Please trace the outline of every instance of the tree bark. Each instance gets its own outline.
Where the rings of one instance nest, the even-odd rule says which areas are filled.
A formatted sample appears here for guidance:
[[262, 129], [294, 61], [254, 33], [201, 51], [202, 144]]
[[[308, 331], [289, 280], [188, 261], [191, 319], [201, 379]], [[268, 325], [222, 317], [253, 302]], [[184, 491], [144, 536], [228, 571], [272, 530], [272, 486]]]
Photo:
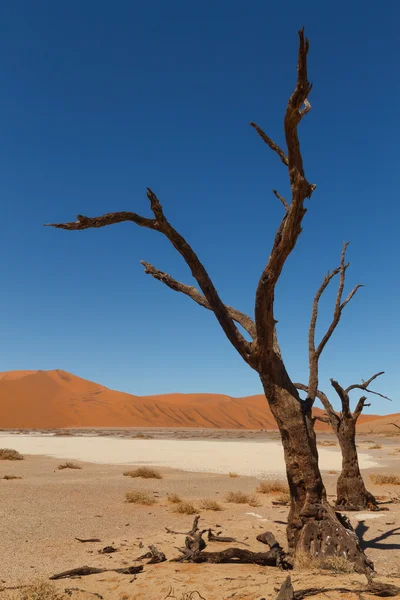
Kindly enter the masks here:
[[356, 421], [353, 417], [349, 419], [342, 416], [336, 432], [342, 453], [342, 470], [337, 482], [337, 495], [336, 506], [343, 510], [361, 510], [365, 509], [374, 510], [377, 508], [377, 502], [375, 498], [366, 488], [360, 471], [357, 451], [355, 439], [356, 433]]
[[[272, 413], [276, 420], [280, 431], [284, 452], [287, 476], [290, 490], [291, 505], [288, 517], [287, 535], [289, 550], [294, 557], [304, 554], [320, 557], [335, 555], [344, 556], [354, 563], [356, 570], [364, 573], [373, 569], [373, 565], [362, 551], [357, 537], [349, 524], [342, 520], [328, 503], [318, 463], [318, 454], [315, 435], [307, 409], [306, 403], [302, 402], [296, 389], [289, 379], [282, 362], [279, 385], [271, 383], [271, 372], [260, 376]], [[275, 364], [274, 375], [275, 382], [278, 378], [278, 368]]]

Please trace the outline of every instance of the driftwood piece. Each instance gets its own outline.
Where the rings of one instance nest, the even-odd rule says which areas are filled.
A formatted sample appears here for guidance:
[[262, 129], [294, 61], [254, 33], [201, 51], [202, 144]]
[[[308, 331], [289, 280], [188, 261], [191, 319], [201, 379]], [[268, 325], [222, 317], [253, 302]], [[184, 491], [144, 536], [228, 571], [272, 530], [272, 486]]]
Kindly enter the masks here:
[[161, 562], [165, 562], [167, 560], [165, 554], [157, 549], [155, 546], [151, 545], [149, 547], [149, 551], [142, 555], [136, 559], [137, 561], [141, 560], [150, 559], [148, 563], [146, 564], [156, 564]]
[[263, 566], [278, 566], [284, 568], [289, 568], [290, 564], [286, 561], [286, 554], [271, 532], [265, 532], [257, 536], [257, 540], [271, 548], [266, 552], [255, 552], [235, 547], [216, 552], [204, 551], [206, 544], [202, 536], [208, 531], [209, 541], [233, 541], [233, 538], [222, 538], [219, 536], [214, 536], [211, 529], [207, 530], [199, 531], [193, 536], [187, 536], [185, 540], [185, 548], [176, 548], [181, 552], [182, 556], [172, 559], [172, 562], [212, 563], [214, 564], [230, 562], [235, 562], [257, 564]]
[[114, 572], [126, 574], [133, 574], [141, 572], [143, 570], [143, 566], [135, 566], [119, 569], [108, 569], [98, 568], [87, 566], [81, 567], [62, 572], [49, 577], [50, 580], [56, 580], [69, 578], [76, 577], [86, 576], [94, 574], [98, 574], [106, 572]]
[[194, 520], [191, 531], [185, 532], [178, 532], [170, 529], [166, 527], [166, 532], [170, 534], [179, 535], [183, 535], [192, 536], [192, 537], [197, 533], [198, 529], [198, 524], [200, 517], [199, 515], [194, 518]]
[[118, 551], [117, 549], [112, 546], [107, 546], [102, 549], [98, 551], [101, 554], [108, 554], [113, 553]]
[[93, 538], [85, 539], [77, 538], [77, 537], [74, 539], [81, 543], [90, 543], [101, 542], [101, 540], [97, 538]]

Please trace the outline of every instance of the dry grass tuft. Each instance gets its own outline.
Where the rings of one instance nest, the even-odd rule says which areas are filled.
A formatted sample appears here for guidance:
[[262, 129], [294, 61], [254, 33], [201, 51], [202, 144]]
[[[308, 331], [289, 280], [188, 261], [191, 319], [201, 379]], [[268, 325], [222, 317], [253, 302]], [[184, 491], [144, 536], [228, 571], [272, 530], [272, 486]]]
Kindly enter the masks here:
[[133, 439], [154, 439], [154, 436], [153, 436], [149, 434], [143, 434], [139, 433], [135, 435], [134, 434]]
[[6, 475], [2, 478], [5, 480], [19, 480], [23, 478], [18, 476], [12, 475]]
[[68, 469], [79, 470], [83, 468], [81, 467], [75, 463], [68, 461], [59, 465], [58, 465], [57, 469], [60, 470]]
[[339, 472], [336, 470], [329, 470], [328, 469], [327, 474], [331, 475], [335, 475]]
[[370, 475], [371, 482], [376, 485], [383, 485], [387, 484], [392, 485], [400, 485], [400, 476], [393, 474], [374, 474]]
[[276, 500], [279, 502], [287, 504], [290, 504], [291, 498], [290, 500], [290, 495], [287, 491], [287, 493], [283, 493], [278, 496], [277, 496]]
[[125, 496], [126, 502], [131, 503], [149, 506], [155, 504], [156, 500], [150, 493], [144, 491], [136, 490], [131, 491], [127, 491]]
[[234, 472], [229, 472], [229, 477], [232, 478], [238, 478], [239, 476], [240, 475]]
[[246, 494], [240, 491], [234, 492], [231, 491], [226, 494], [226, 502], [230, 503], [243, 504], [248, 504], [253, 507], [260, 506], [260, 504], [256, 496], [252, 495]]
[[55, 586], [46, 580], [38, 579], [32, 581], [32, 583], [26, 586], [23, 586], [23, 589], [11, 591], [13, 592], [6, 591], [5, 595], [1, 595], [2, 600], [62, 600], [63, 596], [61, 596]]
[[134, 478], [155, 479], [162, 479], [162, 478], [161, 474], [157, 471], [153, 469], [146, 467], [140, 467], [134, 470], [124, 472], [123, 475], [126, 476]]
[[190, 515], [197, 514], [198, 512], [197, 508], [195, 507], [193, 503], [186, 501], [185, 501], [175, 504], [173, 511], [176, 513], [181, 514]]
[[354, 564], [352, 563], [346, 558], [342, 556], [332, 556], [320, 558], [312, 557], [306, 553], [302, 553], [296, 556], [295, 566], [297, 570], [304, 571], [316, 571], [327, 570], [332, 571], [335, 573], [354, 573]]
[[378, 444], [374, 444], [368, 447], [370, 448], [367, 449], [371, 450], [378, 449], [382, 449], [382, 445]]
[[202, 499], [200, 503], [200, 507], [205, 510], [214, 511], [222, 511], [223, 507], [216, 501], [211, 499]]
[[179, 495], [175, 494], [171, 494], [167, 496], [168, 503], [169, 502], [173, 504], [177, 504], [182, 502], [182, 500]]
[[284, 481], [276, 479], [278, 480], [273, 480], [261, 481], [256, 491], [259, 493], [265, 494], [284, 493], [288, 493], [289, 491], [288, 485]]
[[19, 460], [23, 460], [24, 458], [19, 452], [13, 449], [3, 448], [4, 449], [0, 449], [0, 460], [15, 460], [13, 461]]
[[319, 446], [324, 447], [328, 447], [337, 446], [337, 443], [333, 441], [327, 440], [322, 440], [317, 442]]

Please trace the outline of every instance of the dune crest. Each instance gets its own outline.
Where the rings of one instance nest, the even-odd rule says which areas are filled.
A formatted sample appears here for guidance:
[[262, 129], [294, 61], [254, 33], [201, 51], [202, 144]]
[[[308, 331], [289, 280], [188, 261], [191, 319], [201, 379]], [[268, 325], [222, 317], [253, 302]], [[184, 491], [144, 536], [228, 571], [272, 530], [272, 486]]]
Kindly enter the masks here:
[[[0, 428], [54, 428], [77, 427], [186, 427], [233, 429], [277, 429], [266, 399], [262, 394], [241, 398], [234, 398], [220, 394], [167, 394], [142, 397], [111, 390], [101, 385], [60, 370], [50, 371], [16, 371], [0, 373]], [[383, 417], [367, 415], [360, 418], [360, 429], [368, 431], [374, 428], [376, 423], [395, 419], [399, 416]], [[317, 422], [317, 428], [321, 430], [329, 430], [328, 425]], [[322, 410], [315, 408], [315, 414], [322, 414]]]

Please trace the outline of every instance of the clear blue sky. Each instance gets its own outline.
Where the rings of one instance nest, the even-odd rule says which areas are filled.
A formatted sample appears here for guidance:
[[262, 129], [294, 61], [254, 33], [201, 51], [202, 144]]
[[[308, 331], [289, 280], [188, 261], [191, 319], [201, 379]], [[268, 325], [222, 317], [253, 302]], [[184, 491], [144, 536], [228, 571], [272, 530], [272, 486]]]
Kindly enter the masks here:
[[[169, 220], [186, 236], [208, 269], [224, 301], [252, 314], [257, 281], [269, 254], [282, 209], [270, 189], [289, 194], [285, 168], [248, 125], [253, 119], [279, 143], [283, 143], [283, 114], [296, 77], [297, 30], [304, 24], [310, 40], [309, 77], [314, 83], [311, 112], [301, 124], [301, 140], [307, 177], [318, 186], [309, 204], [300, 241], [286, 265], [276, 293], [276, 313], [282, 350], [293, 380], [307, 379], [307, 332], [312, 298], [325, 272], [337, 266], [343, 241], [350, 239], [348, 289], [360, 281], [366, 285], [353, 300], [321, 361], [321, 388], [330, 391], [330, 376], [347, 385], [385, 369], [377, 389], [394, 398], [393, 404], [376, 398], [371, 411], [386, 413], [400, 410], [397, 380], [399, 365], [399, 180], [399, 2], [300, 2], [148, 0], [93, 1], [16, 0], [0, 6], [1, 168], [1, 230], [2, 282], [0, 298], [0, 370], [61, 368], [110, 387], [140, 395], [170, 392], [218, 392], [238, 396], [261, 392], [258, 378], [229, 345], [212, 314], [142, 273], [140, 258], [190, 284], [190, 271], [164, 238], [156, 233], [129, 224], [74, 233], [42, 227], [42, 223], [74, 220], [78, 213], [92, 216], [115, 210], [132, 210], [149, 215], [144, 187], [151, 186], [160, 197]], [[328, 325], [334, 289], [324, 298], [319, 331]]]

